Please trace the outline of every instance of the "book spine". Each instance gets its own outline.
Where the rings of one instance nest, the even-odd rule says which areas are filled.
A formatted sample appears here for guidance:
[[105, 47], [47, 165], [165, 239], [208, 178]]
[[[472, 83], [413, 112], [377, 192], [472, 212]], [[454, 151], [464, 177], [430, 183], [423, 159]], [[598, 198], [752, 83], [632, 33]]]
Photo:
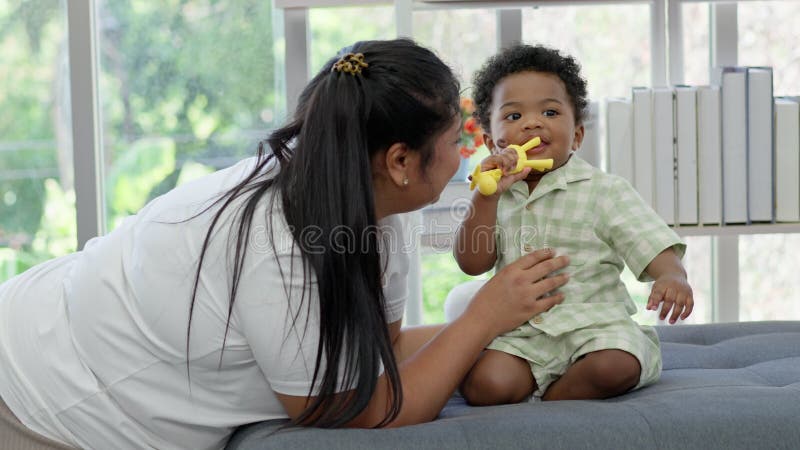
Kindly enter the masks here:
[[652, 93], [652, 88], [634, 88], [632, 95], [633, 139], [634, 173], [633, 172], [634, 186], [646, 203], [655, 207], [654, 184], [653, 116]]
[[697, 152], [697, 108], [696, 89], [688, 86], [676, 87], [676, 112], [677, 166], [677, 187], [678, 223], [683, 224], [698, 224], [698, 175]]
[[722, 224], [722, 173], [721, 94], [719, 86], [708, 86], [698, 89], [697, 104], [698, 171], [699, 209], [699, 221], [703, 224]]
[[793, 99], [776, 98], [774, 106], [775, 112], [775, 168], [776, 222], [800, 222], [800, 103]]

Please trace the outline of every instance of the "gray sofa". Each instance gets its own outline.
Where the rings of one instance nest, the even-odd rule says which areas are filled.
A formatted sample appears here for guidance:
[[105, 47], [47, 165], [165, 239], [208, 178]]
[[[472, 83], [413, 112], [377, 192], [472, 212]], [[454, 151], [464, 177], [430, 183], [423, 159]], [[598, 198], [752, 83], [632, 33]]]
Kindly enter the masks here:
[[232, 437], [227, 448], [233, 450], [326, 448], [331, 449], [491, 449], [495, 448], [568, 449], [596, 448], [678, 449], [800, 449], [800, 322], [745, 322], [739, 323], [656, 327], [661, 338], [664, 366], [661, 381], [655, 385], [617, 398], [601, 401], [577, 401], [543, 402], [487, 407], [470, 407], [458, 396], [453, 397], [436, 420], [430, 423], [393, 429], [370, 430], [358, 429], [301, 429], [273, 433], [283, 421], [270, 421], [243, 427]]

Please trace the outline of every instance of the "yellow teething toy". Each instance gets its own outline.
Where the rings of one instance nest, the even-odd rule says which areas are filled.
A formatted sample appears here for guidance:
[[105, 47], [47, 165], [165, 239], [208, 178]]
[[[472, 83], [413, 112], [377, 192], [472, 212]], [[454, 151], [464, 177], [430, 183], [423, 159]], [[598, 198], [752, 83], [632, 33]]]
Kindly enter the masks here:
[[[516, 167], [508, 174], [520, 173], [525, 167], [530, 167], [535, 170], [542, 172], [552, 169], [554, 159], [528, 160], [526, 155], [526, 151], [541, 144], [541, 139], [537, 136], [522, 145], [509, 145], [509, 148], [513, 148], [518, 154], [518, 159]], [[493, 169], [481, 172], [481, 167], [479, 163], [475, 168], [470, 178], [470, 190], [473, 190], [477, 186], [480, 193], [487, 196], [495, 193], [497, 189], [497, 183], [502, 176], [502, 169]]]

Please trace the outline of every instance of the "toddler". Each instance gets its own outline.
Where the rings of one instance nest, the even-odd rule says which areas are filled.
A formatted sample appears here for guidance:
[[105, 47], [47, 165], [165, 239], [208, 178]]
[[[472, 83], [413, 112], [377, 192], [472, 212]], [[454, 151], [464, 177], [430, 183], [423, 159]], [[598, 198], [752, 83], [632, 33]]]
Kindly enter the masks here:
[[464, 380], [460, 391], [471, 405], [485, 405], [519, 402], [533, 397], [548, 400], [571, 399], [600, 399], [614, 396], [657, 382], [662, 367], [659, 340], [653, 328], [639, 325], [630, 317], [637, 310], [620, 277], [626, 263], [640, 281], [655, 280], [646, 308], [654, 310], [661, 306], [660, 317], [673, 323], [690, 315], [693, 305], [692, 291], [680, 260], [686, 245], [638, 195], [625, 179], [599, 171], [575, 155], [584, 135], [583, 121], [587, 102], [586, 83], [575, 60], [552, 49], [539, 46], [515, 45], [490, 58], [473, 79], [476, 114], [484, 131], [484, 141], [493, 154], [482, 161], [482, 171], [500, 167], [506, 175], [516, 166], [517, 152], [506, 147], [513, 144], [521, 145], [537, 136], [542, 144], [526, 152], [528, 159], [553, 158], [553, 169], [543, 174], [529, 170], [501, 177], [496, 194], [486, 197], [475, 191], [469, 213], [458, 231], [454, 255], [463, 272], [473, 275], [500, 268], [537, 248], [549, 248], [570, 258], [569, 282], [553, 295], [565, 297], [563, 302], [491, 342]]

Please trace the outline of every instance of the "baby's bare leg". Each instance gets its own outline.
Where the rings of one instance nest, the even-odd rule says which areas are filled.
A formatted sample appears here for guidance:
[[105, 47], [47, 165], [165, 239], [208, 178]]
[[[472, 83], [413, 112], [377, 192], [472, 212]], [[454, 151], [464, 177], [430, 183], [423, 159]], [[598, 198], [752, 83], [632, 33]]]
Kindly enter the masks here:
[[481, 406], [503, 404], [520, 402], [528, 398], [537, 388], [528, 361], [510, 354], [494, 350], [485, 350], [461, 384], [461, 392], [470, 405]]
[[641, 367], [638, 359], [628, 352], [616, 349], [609, 349], [589, 353], [577, 361], [557, 380], [551, 384], [543, 396], [543, 400], [560, 400], [601, 399], [616, 396], [624, 393], [637, 385], [641, 372]]

